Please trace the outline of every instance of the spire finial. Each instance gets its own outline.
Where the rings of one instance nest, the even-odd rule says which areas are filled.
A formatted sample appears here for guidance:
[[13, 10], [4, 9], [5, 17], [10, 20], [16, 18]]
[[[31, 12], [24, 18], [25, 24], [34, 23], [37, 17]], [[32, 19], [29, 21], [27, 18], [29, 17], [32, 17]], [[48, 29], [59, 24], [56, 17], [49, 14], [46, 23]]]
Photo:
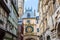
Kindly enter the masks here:
[[35, 9], [34, 11], [34, 16], [36, 16]]

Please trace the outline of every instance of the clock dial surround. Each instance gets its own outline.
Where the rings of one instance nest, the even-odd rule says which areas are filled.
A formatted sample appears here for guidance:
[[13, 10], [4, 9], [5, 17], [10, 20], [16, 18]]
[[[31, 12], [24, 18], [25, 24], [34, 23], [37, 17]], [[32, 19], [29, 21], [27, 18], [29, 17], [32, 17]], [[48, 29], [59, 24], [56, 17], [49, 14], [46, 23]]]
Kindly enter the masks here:
[[26, 32], [30, 33], [34, 31], [32, 30], [34, 30], [32, 26], [27, 26], [26, 28]]

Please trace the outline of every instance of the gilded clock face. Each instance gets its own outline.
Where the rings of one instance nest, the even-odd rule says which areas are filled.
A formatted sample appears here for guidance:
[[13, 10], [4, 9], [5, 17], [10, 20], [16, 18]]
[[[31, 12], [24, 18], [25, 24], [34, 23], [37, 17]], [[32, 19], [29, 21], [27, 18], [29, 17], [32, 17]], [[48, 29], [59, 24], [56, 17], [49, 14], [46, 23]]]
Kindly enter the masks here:
[[33, 32], [33, 27], [31, 26], [27, 26], [26, 28], [26, 32], [31, 33], [29, 32]]
[[29, 26], [27, 29], [28, 32], [31, 32], [32, 30], [31, 26], [30, 28]]

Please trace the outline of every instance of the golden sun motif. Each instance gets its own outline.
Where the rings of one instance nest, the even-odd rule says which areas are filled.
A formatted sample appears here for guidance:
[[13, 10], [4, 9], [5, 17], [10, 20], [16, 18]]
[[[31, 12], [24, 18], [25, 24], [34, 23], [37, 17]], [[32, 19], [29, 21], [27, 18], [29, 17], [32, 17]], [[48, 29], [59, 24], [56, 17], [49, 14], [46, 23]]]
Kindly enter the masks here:
[[29, 26], [27, 29], [28, 32], [31, 32], [32, 30], [31, 26], [30, 28]]

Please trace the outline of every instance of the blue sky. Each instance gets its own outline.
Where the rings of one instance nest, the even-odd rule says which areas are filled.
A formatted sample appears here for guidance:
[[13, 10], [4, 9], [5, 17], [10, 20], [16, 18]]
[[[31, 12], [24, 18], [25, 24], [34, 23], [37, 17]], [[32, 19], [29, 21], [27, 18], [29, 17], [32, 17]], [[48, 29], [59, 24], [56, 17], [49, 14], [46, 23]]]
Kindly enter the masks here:
[[[38, 10], [38, 0], [25, 0], [25, 2], [24, 2], [24, 10], [25, 8], [31, 8], [32, 7], [33, 10], [35, 9], [37, 14], [37, 10]], [[38, 14], [37, 15], [38, 15]]]

